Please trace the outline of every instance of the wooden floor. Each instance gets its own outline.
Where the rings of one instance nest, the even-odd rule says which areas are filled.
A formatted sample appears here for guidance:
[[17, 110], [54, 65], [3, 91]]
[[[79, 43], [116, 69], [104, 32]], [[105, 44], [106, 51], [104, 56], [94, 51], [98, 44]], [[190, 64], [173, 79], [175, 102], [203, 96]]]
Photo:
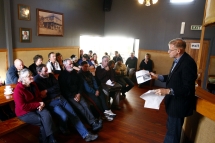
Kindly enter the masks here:
[[[143, 87], [144, 88], [138, 88], [136, 84], [135, 87], [126, 94], [127, 96], [125, 100], [121, 100], [122, 110], [116, 110], [112, 111], [117, 114], [113, 122], [104, 121], [102, 129], [98, 132], [99, 138], [93, 143], [162, 143], [166, 132], [166, 122], [167, 116], [164, 107], [163, 102], [161, 105], [160, 110], [156, 110], [144, 108], [144, 100], [140, 99], [140, 95], [147, 91], [147, 89]], [[15, 131], [0, 138], [0, 143], [38, 143], [39, 130], [36, 126], [28, 125]], [[56, 133], [56, 138], [59, 143], [86, 143], [77, 132], [75, 129], [72, 129], [72, 136], [64, 136]]]

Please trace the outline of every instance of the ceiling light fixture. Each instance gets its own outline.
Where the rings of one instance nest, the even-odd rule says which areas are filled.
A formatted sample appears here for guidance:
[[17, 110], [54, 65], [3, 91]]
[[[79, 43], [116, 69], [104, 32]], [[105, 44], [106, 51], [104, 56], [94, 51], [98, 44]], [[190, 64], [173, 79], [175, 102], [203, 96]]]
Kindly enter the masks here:
[[139, 3], [142, 4], [145, 2], [145, 6], [150, 6], [152, 2], [152, 4], [155, 4], [159, 1], [157, 0], [138, 0]]

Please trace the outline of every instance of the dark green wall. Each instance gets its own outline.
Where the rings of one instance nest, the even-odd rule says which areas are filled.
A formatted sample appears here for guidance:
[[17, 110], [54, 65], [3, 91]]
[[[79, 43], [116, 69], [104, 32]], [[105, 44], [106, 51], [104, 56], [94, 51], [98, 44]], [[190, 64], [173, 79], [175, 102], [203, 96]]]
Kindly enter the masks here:
[[[103, 0], [11, 0], [11, 14], [13, 42], [13, 47], [17, 48], [30, 47], [44, 47], [67, 46], [79, 46], [79, 36], [84, 34], [95, 35], [99, 35], [103, 36], [104, 32], [104, 13], [102, 9]], [[40, 36], [37, 36], [36, 19], [36, 8], [53, 11], [60, 12], [64, 14], [64, 36], [62, 37]], [[17, 4], [24, 4], [30, 6], [31, 11], [31, 21], [18, 20], [18, 10]], [[32, 28], [32, 43], [19, 43], [19, 28], [21, 27], [28, 28]], [[4, 28], [4, 21], [0, 21], [0, 39], [1, 43], [0, 44], [0, 48], [5, 48], [6, 46], [4, 36], [5, 35]], [[0, 0], [0, 18], [4, 17], [3, 10], [4, 9], [3, 4], [3, 0]]]

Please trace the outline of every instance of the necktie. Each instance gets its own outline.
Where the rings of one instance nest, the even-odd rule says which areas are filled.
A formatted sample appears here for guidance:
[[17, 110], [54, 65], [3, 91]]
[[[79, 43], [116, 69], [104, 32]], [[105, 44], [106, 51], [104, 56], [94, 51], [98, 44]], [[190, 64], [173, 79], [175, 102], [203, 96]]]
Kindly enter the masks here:
[[174, 63], [172, 68], [171, 71], [171, 73], [174, 69], [178, 61], [177, 60], [173, 60], [175, 61], [172, 63]]

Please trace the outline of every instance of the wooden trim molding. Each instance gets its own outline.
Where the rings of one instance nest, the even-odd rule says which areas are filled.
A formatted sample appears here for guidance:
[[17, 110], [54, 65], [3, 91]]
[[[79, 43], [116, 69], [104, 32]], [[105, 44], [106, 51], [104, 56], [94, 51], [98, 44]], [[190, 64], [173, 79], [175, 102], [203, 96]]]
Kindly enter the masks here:
[[15, 48], [12, 50], [17, 51], [30, 51], [43, 50], [50, 50], [63, 49], [71, 49], [71, 48], [75, 49], [75, 48], [79, 49], [79, 46], [67, 46], [63, 47], [51, 47], [37, 48]]
[[168, 54], [168, 52], [166, 51], [155, 50], [151, 50], [139, 49], [139, 52], [143, 51], [147, 53], [157, 53]]
[[0, 48], [0, 52], [7, 52], [7, 51], [6, 47], [5, 49], [2, 48], [1, 50]]

